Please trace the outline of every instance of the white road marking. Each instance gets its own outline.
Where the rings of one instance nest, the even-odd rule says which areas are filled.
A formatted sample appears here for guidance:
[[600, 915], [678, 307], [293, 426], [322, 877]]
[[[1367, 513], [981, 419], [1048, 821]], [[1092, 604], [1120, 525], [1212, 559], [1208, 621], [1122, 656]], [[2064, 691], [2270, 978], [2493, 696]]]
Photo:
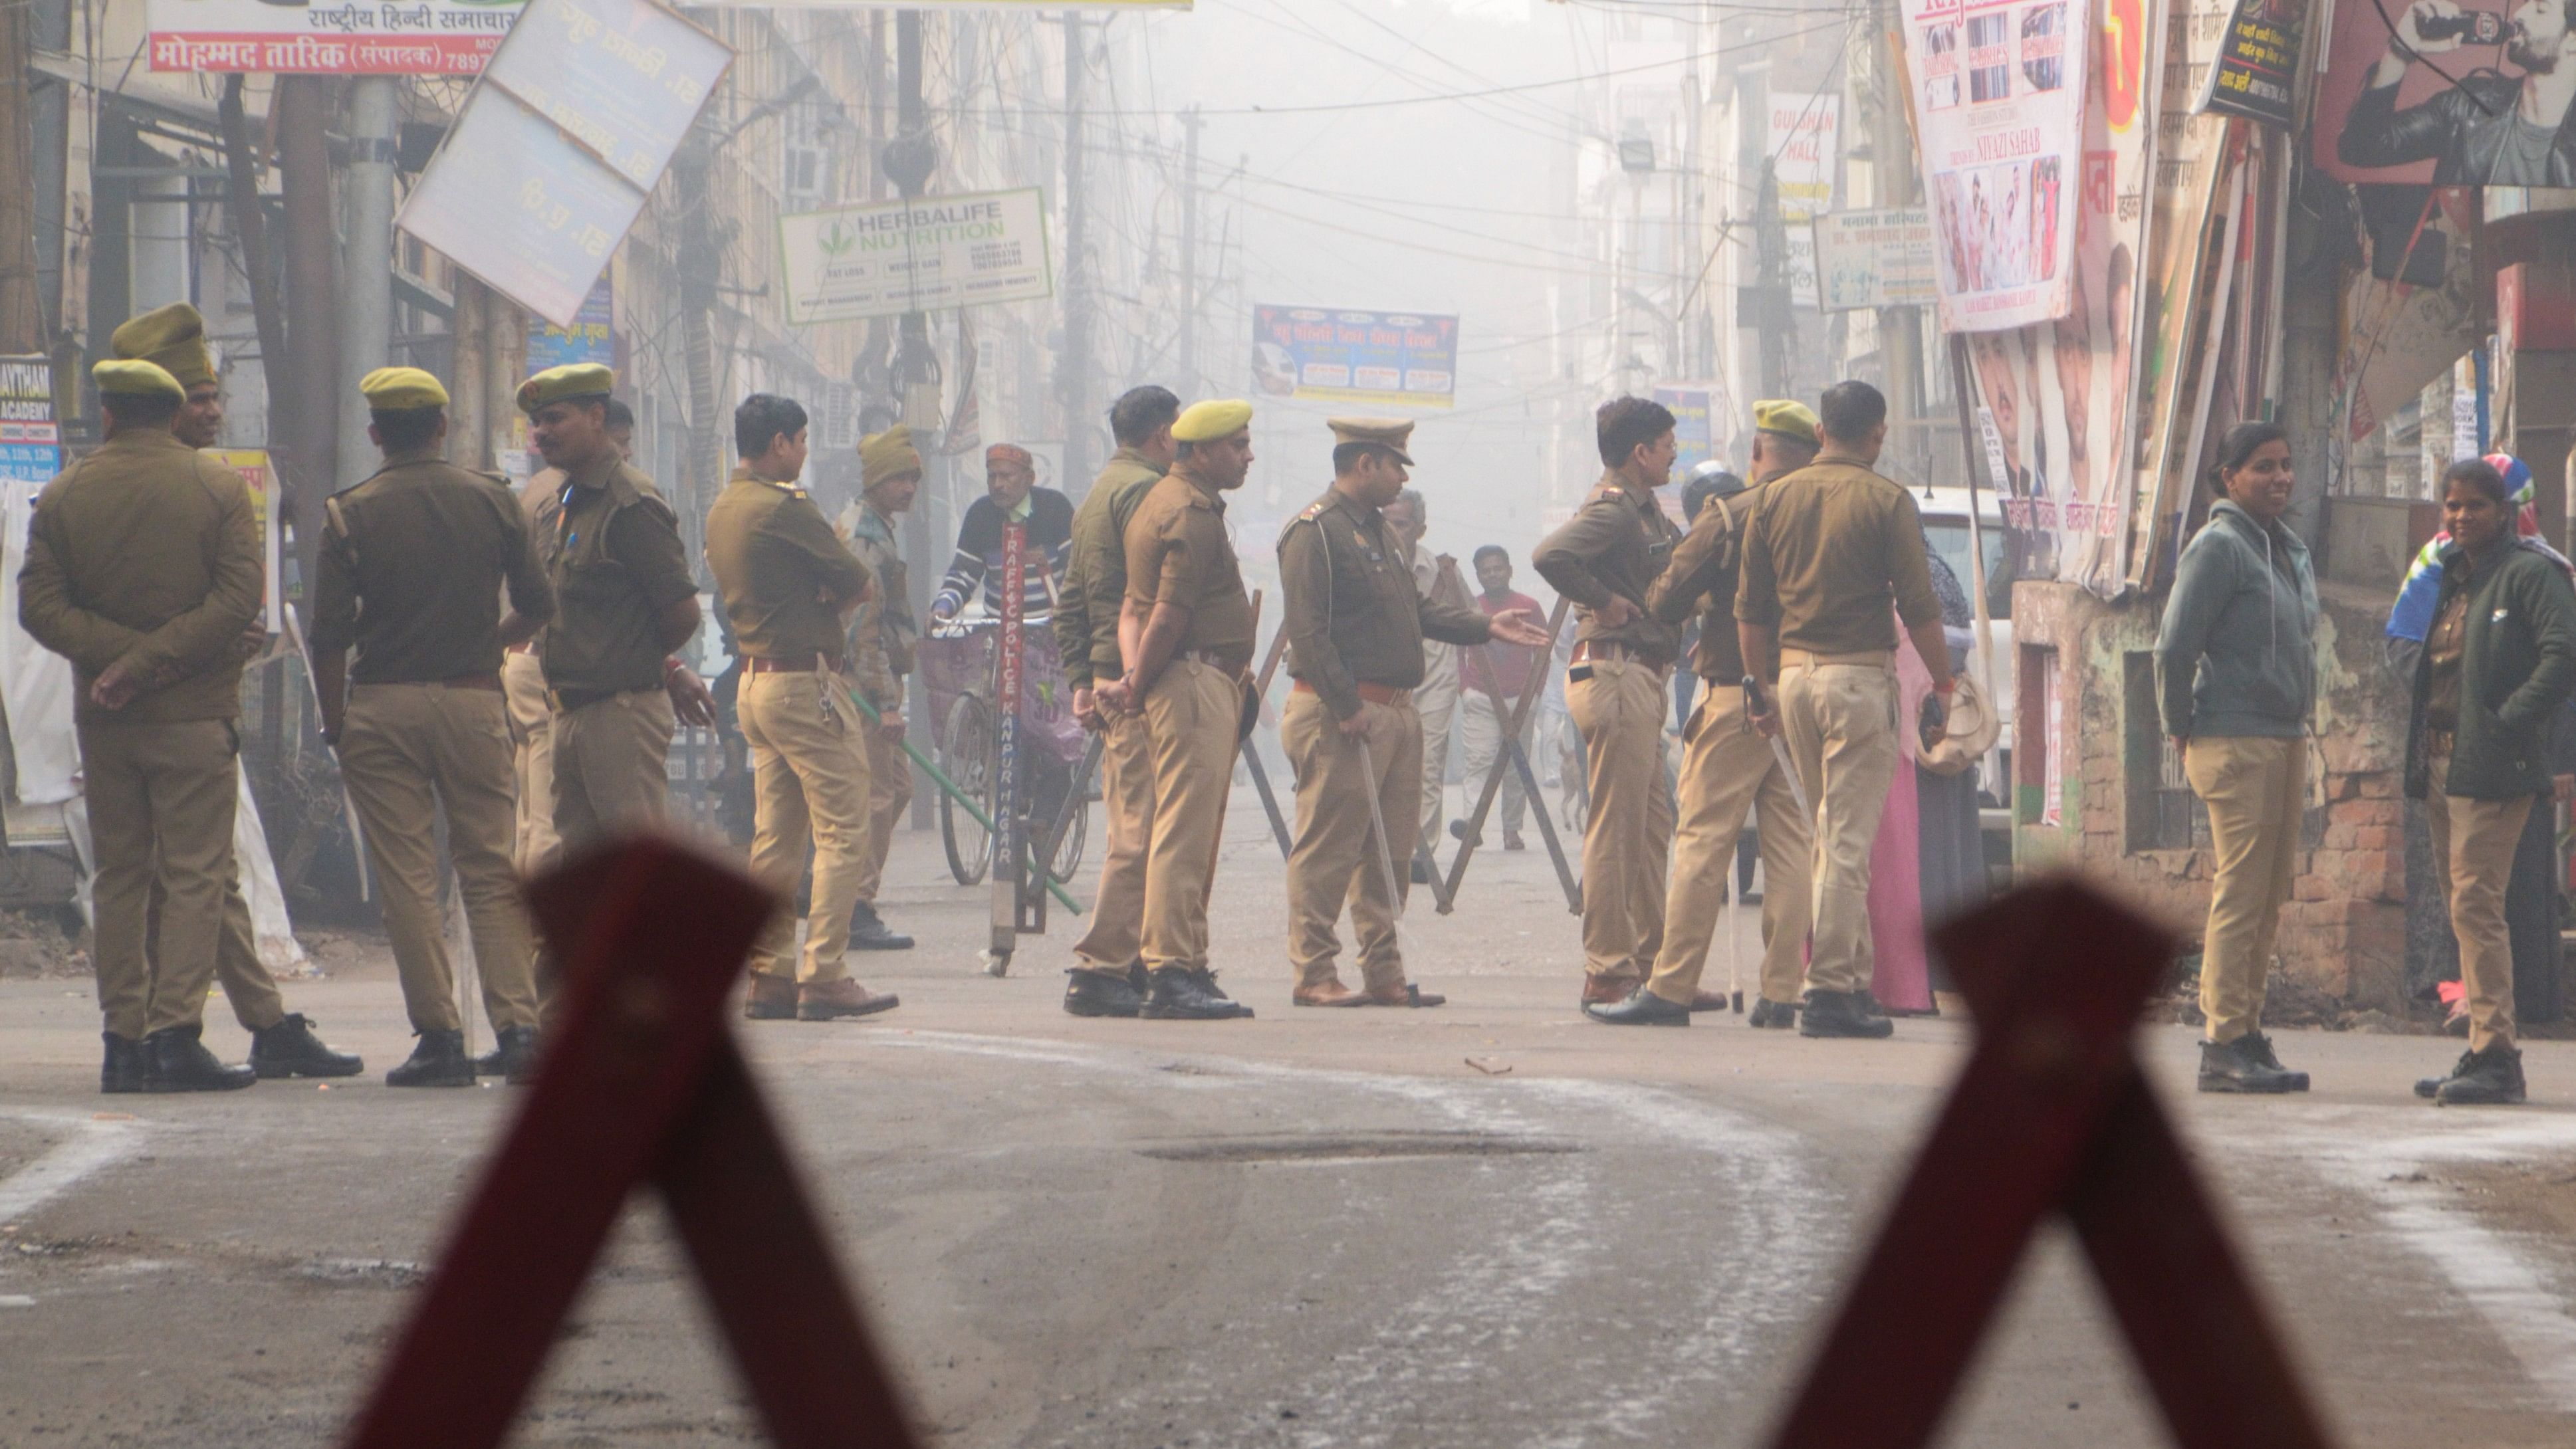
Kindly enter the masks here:
[[36, 1159], [0, 1181], [0, 1224], [20, 1219], [96, 1173], [139, 1153], [146, 1130], [135, 1120], [108, 1120], [68, 1113], [11, 1110], [0, 1114], [48, 1130], [67, 1131], [68, 1135]]

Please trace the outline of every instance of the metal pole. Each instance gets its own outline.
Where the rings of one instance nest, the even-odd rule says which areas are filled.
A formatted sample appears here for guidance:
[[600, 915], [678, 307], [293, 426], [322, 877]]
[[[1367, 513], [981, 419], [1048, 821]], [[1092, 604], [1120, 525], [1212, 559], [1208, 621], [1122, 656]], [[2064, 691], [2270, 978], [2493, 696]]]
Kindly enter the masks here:
[[298, 423], [291, 438], [272, 439], [273, 456], [292, 491], [294, 529], [299, 579], [315, 577], [325, 501], [331, 492], [339, 412], [325, 401], [334, 397], [339, 378], [331, 180], [327, 140], [331, 81], [320, 76], [280, 76], [272, 99], [284, 204], [287, 281], [286, 297], [289, 382], [294, 396], [311, 401], [291, 412]]
[[1186, 395], [1194, 396], [1202, 391], [1196, 356], [1199, 292], [1197, 280], [1198, 187], [1197, 172], [1202, 118], [1196, 105], [1183, 112], [1184, 150], [1181, 191], [1180, 270], [1182, 280], [1179, 349], [1179, 381]]
[[352, 81], [347, 120], [347, 158], [342, 174], [345, 227], [341, 272], [338, 365], [327, 392], [305, 403], [335, 407], [339, 418], [331, 489], [355, 483], [374, 471], [380, 459], [368, 436], [370, 419], [365, 399], [354, 386], [356, 376], [390, 362], [396, 142], [396, 80], [387, 76], [363, 76]]
[[1069, 10], [1063, 17], [1065, 48], [1064, 195], [1065, 237], [1063, 349], [1058, 358], [1058, 386], [1064, 409], [1064, 478], [1089, 478], [1094, 472], [1089, 446], [1092, 433], [1088, 386], [1092, 354], [1090, 291], [1087, 258], [1087, 218], [1083, 185], [1084, 157], [1083, 89], [1086, 69], [1084, 50], [1085, 25], [1079, 13]]

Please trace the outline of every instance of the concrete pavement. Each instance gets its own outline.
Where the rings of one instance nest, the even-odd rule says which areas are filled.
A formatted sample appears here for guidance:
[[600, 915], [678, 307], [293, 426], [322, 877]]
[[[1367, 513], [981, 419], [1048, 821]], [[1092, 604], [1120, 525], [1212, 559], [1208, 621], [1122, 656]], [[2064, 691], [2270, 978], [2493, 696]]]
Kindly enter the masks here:
[[[1278, 858], [1247, 797], [1233, 819], [1213, 927], [1225, 986], [1261, 1010], [1251, 1023], [1078, 1022], [1056, 1009], [1069, 925], [1024, 946], [1006, 980], [978, 970], [987, 896], [945, 884], [933, 835], [903, 836], [885, 914], [922, 949], [852, 962], [868, 985], [904, 993], [902, 1010], [864, 1023], [745, 1025], [748, 1044], [931, 1443], [980, 1446], [1757, 1444], [1962, 1050], [1962, 1023], [1907, 1020], [1892, 1043], [1811, 1042], [1708, 1017], [1687, 1031], [1612, 1031], [1575, 1016], [1576, 935], [1539, 854], [1482, 854], [1450, 918], [1419, 893], [1406, 929], [1418, 981], [1453, 998], [1441, 1011], [1295, 1011], [1287, 1005]], [[332, 1441], [513, 1098], [505, 1088], [398, 1094], [379, 1081], [409, 1045], [389, 967], [380, 960], [289, 995], [371, 1071], [348, 1084], [272, 1083], [219, 1099], [96, 1096], [96, 1019], [84, 982], [0, 980], [0, 1445], [319, 1445]], [[2189, 1032], [2156, 1027], [2142, 1041], [2346, 1445], [2562, 1445], [2576, 1438], [2576, 1046], [2530, 1046], [2531, 1107], [2435, 1111], [2406, 1090], [2458, 1052], [2448, 1039], [2281, 1032], [2282, 1055], [2318, 1077], [2311, 1097], [2275, 1101], [2191, 1096]], [[529, 1410], [519, 1442], [562, 1446], [758, 1440], [666, 1226], [651, 1207], [630, 1212]], [[1957, 1444], [2147, 1446], [2164, 1437], [2076, 1258], [2053, 1232], [2011, 1298], [1947, 1433]], [[218, 1005], [208, 1035], [237, 1060], [246, 1045]]]

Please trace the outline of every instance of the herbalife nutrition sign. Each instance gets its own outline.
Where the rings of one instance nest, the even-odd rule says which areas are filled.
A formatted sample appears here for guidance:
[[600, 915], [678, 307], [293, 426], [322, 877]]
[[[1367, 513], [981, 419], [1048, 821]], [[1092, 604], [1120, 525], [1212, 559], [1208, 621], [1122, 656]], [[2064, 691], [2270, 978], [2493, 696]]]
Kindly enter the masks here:
[[779, 221], [788, 320], [798, 325], [1047, 297], [1053, 292], [1041, 192], [1033, 189], [936, 197], [784, 216]]

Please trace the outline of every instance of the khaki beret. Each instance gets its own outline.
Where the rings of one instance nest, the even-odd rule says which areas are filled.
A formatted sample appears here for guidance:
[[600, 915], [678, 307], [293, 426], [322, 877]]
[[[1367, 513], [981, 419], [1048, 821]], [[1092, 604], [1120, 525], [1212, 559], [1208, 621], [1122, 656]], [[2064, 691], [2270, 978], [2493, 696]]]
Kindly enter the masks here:
[[149, 361], [161, 367], [185, 389], [216, 382], [211, 355], [204, 341], [204, 320], [195, 307], [181, 301], [133, 317], [114, 330], [110, 338], [110, 349], [118, 359]]
[[370, 372], [358, 384], [371, 409], [378, 411], [406, 411], [446, 406], [451, 398], [437, 378], [426, 371], [412, 367], [383, 367]]
[[863, 490], [905, 475], [919, 476], [923, 467], [921, 455], [911, 441], [908, 426], [898, 423], [882, 432], [862, 438], [859, 447]]
[[1756, 430], [1800, 441], [1812, 446], [1821, 446], [1816, 414], [1804, 404], [1788, 400], [1761, 400], [1752, 405]]
[[570, 364], [542, 370], [523, 383], [517, 394], [518, 407], [532, 415], [549, 404], [572, 399], [606, 398], [614, 386], [614, 374], [610, 368], [599, 364]]
[[1251, 404], [1239, 399], [1198, 401], [1182, 411], [1172, 426], [1172, 435], [1176, 442], [1199, 443], [1225, 438], [1247, 427], [1254, 413]]
[[102, 360], [93, 365], [92, 374], [101, 393], [108, 396], [163, 397], [185, 401], [186, 390], [171, 373], [158, 364], [146, 360], [117, 358]]
[[1358, 443], [1379, 446], [1391, 452], [1399, 462], [1409, 467], [1415, 461], [1408, 455], [1409, 437], [1416, 424], [1412, 420], [1353, 418], [1336, 418], [1326, 421], [1338, 445]]

